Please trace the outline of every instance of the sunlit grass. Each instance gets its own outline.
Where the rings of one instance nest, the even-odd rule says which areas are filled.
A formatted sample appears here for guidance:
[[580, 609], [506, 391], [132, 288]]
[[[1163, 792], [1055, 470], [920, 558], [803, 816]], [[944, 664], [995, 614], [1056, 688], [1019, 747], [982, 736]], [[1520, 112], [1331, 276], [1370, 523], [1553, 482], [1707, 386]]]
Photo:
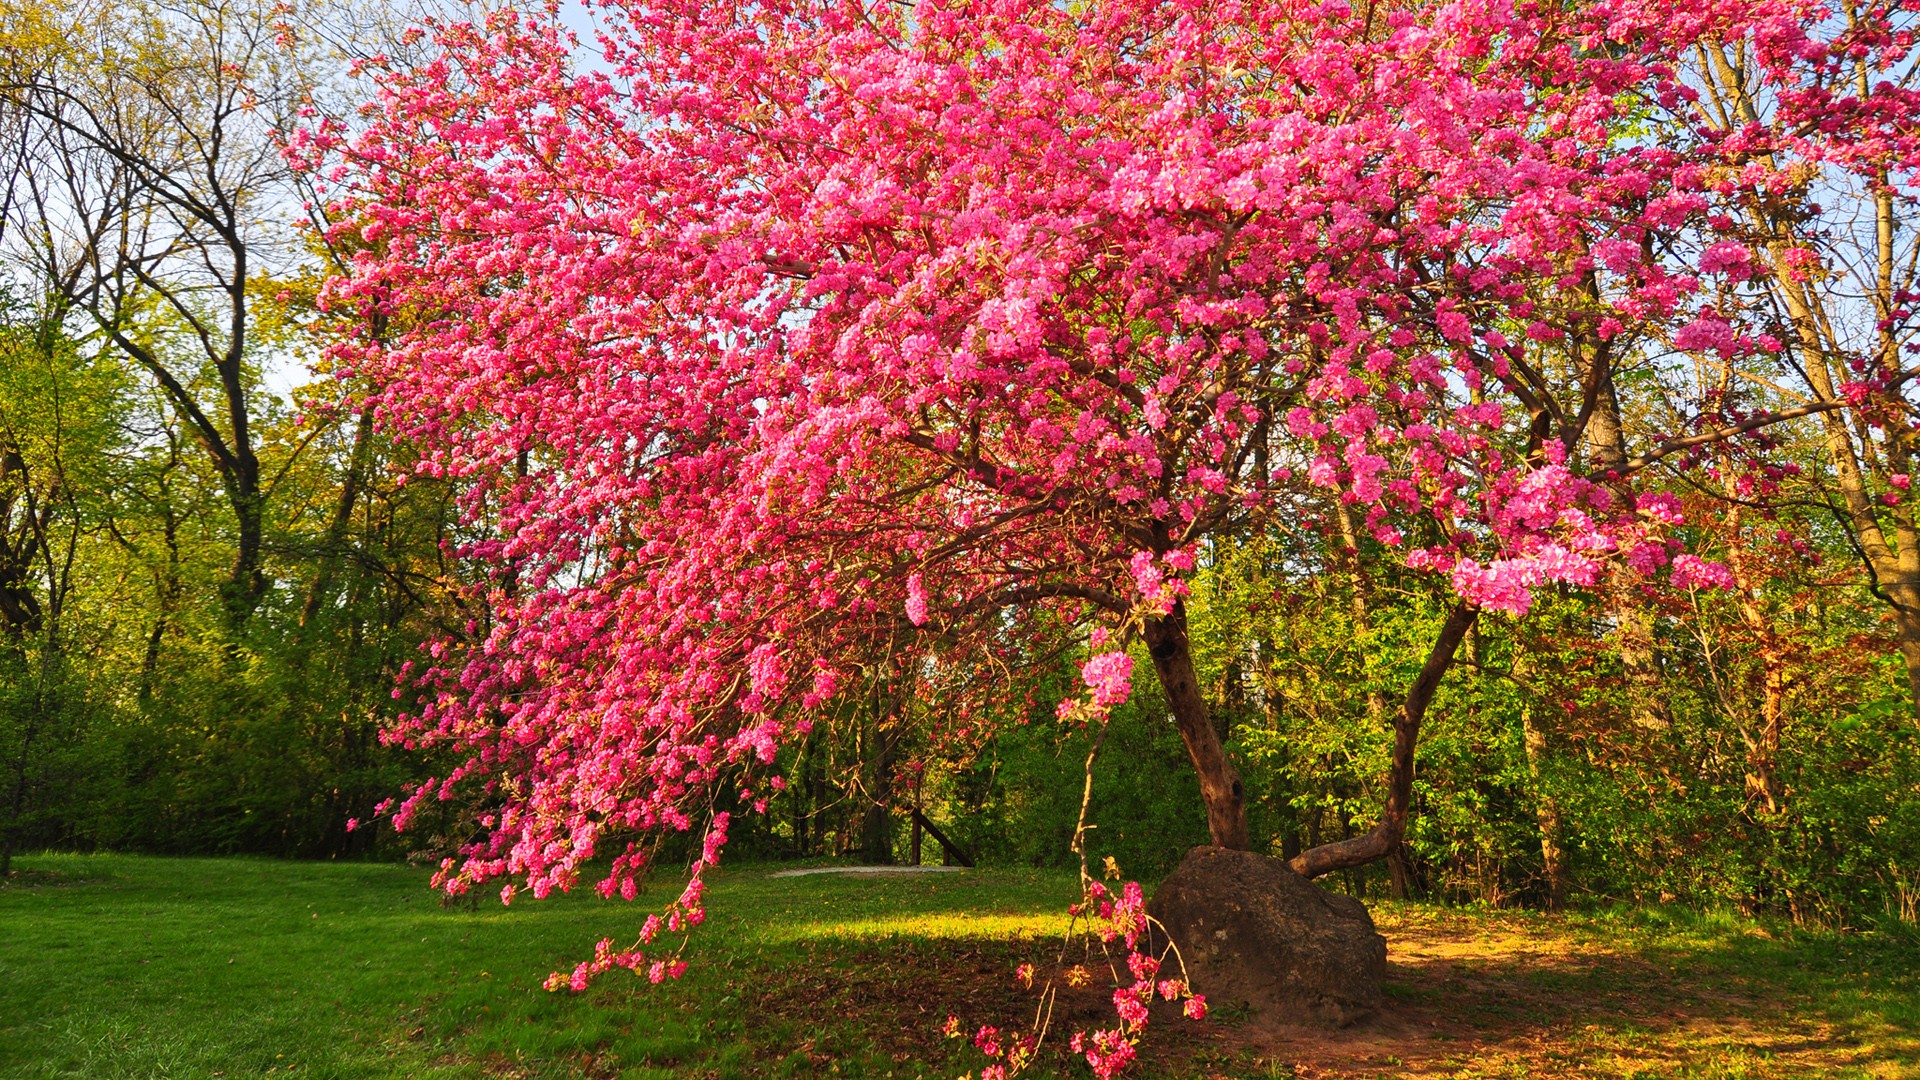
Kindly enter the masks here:
[[[545, 975], [585, 956], [601, 936], [628, 941], [644, 913], [679, 890], [666, 881], [629, 906], [590, 895], [442, 908], [421, 870], [385, 865], [41, 855], [24, 861], [40, 884], [0, 888], [0, 1078], [429, 1077], [745, 1078], [750, 1077], [954, 1077], [985, 1061], [938, 1029], [950, 1011], [972, 1024], [1020, 1025], [1032, 1002], [1010, 979], [1014, 963], [1052, 956], [1075, 885], [1071, 874], [994, 870], [910, 877], [772, 876], [763, 868], [732, 868], [714, 876], [708, 923], [691, 938], [685, 979], [657, 988], [618, 971], [582, 995], [542, 991]], [[1218, 1023], [1153, 1029], [1142, 1077], [1423, 1076], [1920, 1077], [1920, 942], [1909, 932], [1806, 934], [1725, 914], [1625, 910], [1564, 917], [1387, 903], [1376, 910], [1393, 952], [1389, 1023], [1331, 1035], [1275, 1032], [1264, 1017], [1226, 1006]], [[1088, 1075], [1061, 1055], [1036, 1077]]]
[[[56, 875], [58, 883], [0, 889], [0, 1075], [8, 1077], [176, 1077], [282, 1075], [344, 1077], [515, 1075], [667, 1075], [695, 1061], [706, 1075], [761, 1075], [779, 1045], [734, 987], [831, 972], [839, 952], [865, 944], [905, 943], [933, 953], [960, 940], [1035, 938], [1059, 933], [1073, 889], [1071, 876], [991, 871], [915, 878], [773, 877], [753, 868], [714, 874], [708, 923], [692, 936], [686, 955], [694, 967], [681, 983], [653, 988], [617, 971], [584, 995], [546, 993], [539, 986], [548, 973], [585, 957], [601, 937], [630, 941], [643, 914], [678, 888], [657, 887], [635, 904], [602, 901], [585, 891], [548, 901], [442, 908], [421, 870], [387, 865], [45, 855], [23, 861], [28, 869]], [[863, 1075], [919, 1075], [912, 1063], [866, 1062], [849, 1017], [820, 1016], [817, 1031], [787, 1032], [795, 1047], [827, 1034]]]

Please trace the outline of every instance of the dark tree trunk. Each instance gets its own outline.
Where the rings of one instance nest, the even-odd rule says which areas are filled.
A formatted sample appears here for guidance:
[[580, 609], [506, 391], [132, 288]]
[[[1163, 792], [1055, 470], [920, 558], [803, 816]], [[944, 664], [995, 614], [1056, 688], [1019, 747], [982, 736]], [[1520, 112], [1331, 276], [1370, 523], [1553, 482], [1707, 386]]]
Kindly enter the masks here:
[[1547, 888], [1546, 906], [1548, 911], [1559, 911], [1565, 907], [1569, 891], [1569, 880], [1562, 843], [1563, 826], [1561, 809], [1556, 798], [1545, 789], [1548, 751], [1546, 732], [1535, 720], [1533, 708], [1530, 703], [1522, 708], [1524, 748], [1531, 778], [1535, 786], [1535, 811]]
[[1415, 892], [1414, 880], [1412, 868], [1407, 856], [1404, 844], [1395, 846], [1387, 857], [1390, 894], [1395, 900], [1405, 900], [1411, 898]]
[[24, 813], [27, 784], [27, 769], [41, 722], [41, 703], [37, 698], [29, 707], [29, 718], [22, 734], [22, 742], [12, 768], [8, 814], [4, 830], [0, 832], [0, 884], [10, 875], [17, 834]]
[[873, 696], [871, 756], [868, 761], [867, 793], [869, 797], [861, 825], [862, 859], [876, 866], [893, 864], [893, 821], [891, 802], [893, 797], [895, 753], [901, 732], [898, 714], [902, 701], [900, 676], [891, 670], [877, 676]]
[[1397, 849], [1404, 835], [1411, 803], [1415, 748], [1421, 721], [1462, 640], [1477, 620], [1478, 608], [1458, 601], [1442, 628], [1428, 658], [1394, 719], [1395, 737], [1386, 807], [1378, 825], [1363, 835], [1326, 844], [1304, 851], [1289, 862], [1293, 869], [1309, 878], [1378, 861]]
[[370, 467], [372, 444], [372, 410], [369, 406], [362, 408], [358, 416], [349, 462], [327, 530], [319, 567], [310, 586], [299, 617], [298, 625], [304, 632], [317, 616], [328, 597], [347, 548], [347, 537], [365, 474]]
[[1187, 619], [1183, 603], [1177, 602], [1168, 615], [1146, 622], [1145, 639], [1179, 732], [1198, 775], [1213, 845], [1243, 851], [1249, 846], [1242, 780], [1226, 755], [1204, 699], [1193, 666]]

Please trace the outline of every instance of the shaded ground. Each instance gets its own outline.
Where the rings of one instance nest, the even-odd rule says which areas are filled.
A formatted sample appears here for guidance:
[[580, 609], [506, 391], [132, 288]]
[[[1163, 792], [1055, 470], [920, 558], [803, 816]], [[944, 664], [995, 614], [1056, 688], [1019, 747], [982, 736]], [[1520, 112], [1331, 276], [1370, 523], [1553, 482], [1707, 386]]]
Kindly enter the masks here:
[[[1145, 1072], [1157, 1076], [1246, 1077], [1920, 1077], [1920, 952], [1911, 941], [1878, 934], [1785, 934], [1753, 922], [1685, 916], [1543, 916], [1529, 913], [1465, 912], [1391, 904], [1376, 915], [1390, 943], [1389, 1005], [1380, 1017], [1341, 1031], [1302, 1027], [1219, 1002], [1209, 1022], [1157, 1017], [1144, 1052]], [[930, 951], [903, 943], [835, 954], [817, 979], [755, 995], [754, 1008], [791, 1019], [820, 1009], [864, 1018], [887, 1055], [903, 1063], [942, 1054], [937, 1028], [946, 1014], [959, 1013], [969, 1032], [983, 1022], [1026, 1029], [1035, 996], [1016, 987], [1007, 974], [1025, 959], [1047, 964], [1057, 954], [1051, 943], [972, 941]], [[1110, 1023], [1106, 986], [1097, 984], [1057, 1005], [1051, 1042], [1059, 1044], [1074, 1026]], [[1044, 1059], [1049, 1071], [1072, 1072], [1070, 1056], [1057, 1045]], [[815, 1053], [814, 1064], [830, 1069], [831, 1056]]]
[[[766, 870], [738, 869], [715, 877], [709, 921], [688, 945], [688, 977], [657, 988], [619, 974], [581, 995], [540, 991], [546, 973], [583, 956], [602, 935], [625, 941], [652, 900], [679, 887], [667, 882], [632, 907], [579, 894], [552, 902], [442, 908], [425, 888], [425, 872], [396, 866], [58, 856], [37, 858], [0, 893], [0, 1078], [455, 1077], [723, 1080], [760, 1077], [954, 1078], [987, 1062], [964, 1041], [940, 1034], [946, 1016], [1022, 1030], [1031, 1023], [1034, 995], [1012, 977], [1022, 960], [1053, 966], [1072, 876], [989, 870], [962, 874], [771, 877]], [[1385, 905], [1375, 914], [1390, 943], [1389, 1009], [1381, 1018], [1342, 1032], [1305, 1031], [1217, 1000], [1209, 1021], [1155, 1020], [1140, 1077], [1920, 1077], [1920, 933], [1803, 933], [1753, 921], [1656, 912], [1565, 916]], [[1072, 1028], [1111, 1022], [1110, 983], [1099, 981], [1061, 1001], [1037, 1078], [1089, 1075], [1062, 1047]]]
[[1252, 1020], [1220, 1041], [1241, 1054], [1289, 1064], [1299, 1077], [1392, 1076], [1920, 1076], [1920, 980], [1910, 946], [1862, 935], [1805, 935], [1783, 939], [1754, 923], [1694, 921], [1662, 927], [1500, 913], [1458, 913], [1402, 907], [1385, 910], [1378, 920], [1390, 943], [1389, 1010], [1376, 1020], [1338, 1034], [1264, 1029]]

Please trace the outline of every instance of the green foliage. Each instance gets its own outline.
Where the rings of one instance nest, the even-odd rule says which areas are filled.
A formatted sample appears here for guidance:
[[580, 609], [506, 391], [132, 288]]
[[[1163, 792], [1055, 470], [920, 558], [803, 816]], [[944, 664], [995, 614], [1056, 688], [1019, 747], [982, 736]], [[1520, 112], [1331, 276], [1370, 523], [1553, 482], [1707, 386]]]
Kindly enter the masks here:
[[[393, 449], [373, 442], [365, 425], [323, 408], [302, 419], [252, 381], [254, 438], [268, 474], [267, 595], [245, 626], [233, 627], [220, 597], [233, 557], [233, 529], [216, 476], [179, 415], [125, 358], [26, 302], [8, 300], [0, 316], [0, 568], [0, 809], [0, 840], [11, 847], [52, 845], [180, 852], [250, 852], [318, 856], [370, 851], [378, 833], [347, 834], [347, 818], [365, 815], [424, 767], [380, 747], [377, 726], [397, 705], [390, 696], [396, 673], [426, 631], [445, 576], [439, 544], [448, 511], [444, 489], [392, 480]], [[149, 325], [128, 330], [157, 351], [182, 334], [154, 304]]]
[[[1130, 701], [1114, 710], [1107, 736], [1094, 765], [1088, 857], [1096, 868], [1112, 857], [1127, 876], [1151, 881], [1169, 872], [1189, 847], [1208, 841], [1197, 783], [1143, 651], [1137, 650], [1135, 692]], [[956, 787], [958, 793], [947, 809], [963, 832], [991, 861], [1035, 867], [1077, 866], [1070, 846], [1079, 814], [1093, 732], [1057, 721], [1050, 706], [1027, 724], [1004, 730]]]
[[[1414, 804], [1398, 881], [1386, 865], [1336, 875], [1334, 886], [1374, 897], [1389, 891], [1498, 906], [1610, 902], [1728, 904], [1826, 927], [1914, 923], [1920, 895], [1920, 743], [1898, 660], [1857, 600], [1842, 604], [1787, 572], [1750, 595], [1699, 594], [1648, 613], [1652, 675], [1630, 671], [1609, 596], [1546, 595], [1526, 620], [1484, 617], [1444, 681], [1420, 734]], [[1383, 804], [1393, 714], [1444, 617], [1444, 600], [1418, 581], [1366, 580], [1276, 541], [1218, 548], [1204, 562], [1190, 601], [1200, 676], [1247, 786], [1255, 845], [1280, 856], [1371, 829]], [[1197, 793], [1144, 655], [1136, 656], [1136, 698], [1119, 712], [1095, 775], [1092, 852], [1152, 878], [1205, 836]], [[1075, 820], [1087, 737], [1045, 718], [994, 739], [944, 810], [992, 859], [1032, 865], [1062, 865]], [[1770, 811], [1754, 787], [1766, 663], [1740, 605], [1771, 611], [1766, 623], [1788, 686], [1778, 744], [1768, 756], [1781, 807]]]

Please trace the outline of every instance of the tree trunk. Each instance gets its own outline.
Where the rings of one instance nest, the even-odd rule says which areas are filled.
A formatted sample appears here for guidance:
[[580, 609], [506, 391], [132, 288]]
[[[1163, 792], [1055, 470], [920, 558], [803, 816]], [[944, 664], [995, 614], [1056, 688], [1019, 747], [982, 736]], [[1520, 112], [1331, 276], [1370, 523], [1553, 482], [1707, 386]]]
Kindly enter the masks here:
[[1387, 856], [1390, 895], [1393, 899], [1402, 900], [1410, 899], [1415, 893], [1413, 872], [1404, 844], [1398, 844]]
[[1557, 800], [1544, 790], [1545, 767], [1548, 754], [1546, 733], [1535, 720], [1533, 708], [1530, 704], [1523, 707], [1521, 712], [1525, 753], [1529, 771], [1535, 790], [1535, 816], [1539, 834], [1544, 873], [1547, 881], [1547, 911], [1559, 911], [1565, 907], [1569, 886], [1561, 840], [1563, 833], [1562, 815]]
[[364, 405], [359, 412], [348, 466], [324, 540], [320, 565], [310, 586], [297, 625], [304, 632], [316, 617], [330, 592], [344, 555], [348, 533], [365, 474], [370, 466], [372, 443], [372, 408]]
[[869, 800], [864, 812], [861, 829], [862, 858], [876, 866], [893, 864], [893, 822], [890, 805], [893, 794], [894, 756], [901, 732], [898, 715], [904, 697], [901, 676], [896, 672], [889, 670], [877, 674], [873, 691], [873, 735], [867, 785]]
[[1403, 838], [1411, 804], [1414, 757], [1420, 723], [1461, 642], [1477, 620], [1479, 609], [1460, 600], [1454, 607], [1394, 720], [1395, 737], [1387, 803], [1380, 822], [1366, 834], [1314, 847], [1289, 861], [1293, 869], [1310, 878], [1380, 860], [1395, 850]]
[[1162, 617], [1148, 620], [1143, 634], [1178, 730], [1198, 775], [1213, 845], [1238, 850], [1250, 848], [1242, 781], [1226, 755], [1202, 694], [1193, 665], [1185, 605], [1177, 600], [1172, 611]]
[[[1870, 455], [1864, 463], [1848, 421], [1851, 410], [1822, 412], [1820, 419], [1842, 504], [1830, 506], [1869, 574], [1874, 594], [1892, 608], [1908, 673], [1913, 719], [1920, 724], [1920, 537], [1911, 500], [1884, 510], [1892, 529], [1882, 528], [1881, 513], [1870, 487], [1869, 474], [1884, 485], [1884, 474], [1910, 470], [1909, 450], [1900, 439], [1888, 440], [1887, 458], [1877, 470]], [[1800, 364], [1816, 404], [1832, 404], [1841, 400], [1838, 388], [1850, 375], [1838, 358], [1845, 352], [1828, 338], [1830, 324], [1818, 293], [1789, 275], [1776, 273], [1775, 280], [1798, 346]], [[1782, 269], [1792, 242], [1782, 234], [1767, 244], [1776, 272]], [[1878, 299], [1890, 310], [1894, 297], [1885, 295]]]
[[[1743, 716], [1739, 725], [1747, 746], [1746, 796], [1750, 800], [1757, 800], [1769, 817], [1783, 810], [1785, 790], [1777, 775], [1777, 759], [1783, 732], [1788, 681], [1784, 644], [1762, 602], [1760, 588], [1741, 528], [1741, 508], [1737, 504], [1728, 510], [1727, 523], [1729, 534], [1728, 562], [1734, 578], [1738, 612], [1757, 644], [1761, 666], [1762, 692], [1759, 730], [1753, 731]], [[1744, 714], [1745, 702], [1734, 707]]]
[[13, 763], [8, 815], [4, 830], [0, 832], [0, 883], [4, 883], [11, 871], [11, 864], [20, 822], [23, 815], [27, 782], [27, 769], [41, 720], [41, 703], [37, 697], [28, 710], [30, 717], [24, 730], [18, 755]]

